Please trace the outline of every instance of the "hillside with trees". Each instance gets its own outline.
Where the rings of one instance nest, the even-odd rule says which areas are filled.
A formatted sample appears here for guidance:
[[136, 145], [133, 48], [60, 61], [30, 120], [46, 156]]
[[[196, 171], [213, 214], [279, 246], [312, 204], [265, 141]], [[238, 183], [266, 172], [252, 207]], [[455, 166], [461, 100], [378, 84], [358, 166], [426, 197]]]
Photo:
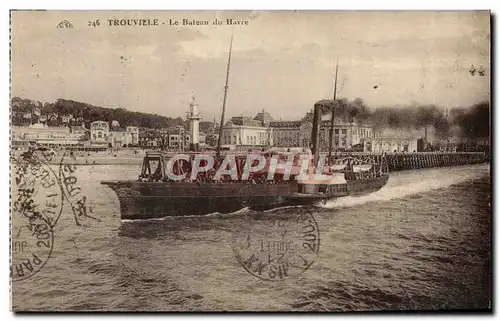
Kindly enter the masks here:
[[154, 114], [130, 111], [123, 108], [107, 108], [96, 106], [81, 102], [59, 98], [54, 102], [45, 102], [35, 101], [18, 97], [14, 97], [11, 102], [12, 112], [11, 111], [13, 126], [24, 126], [41, 121], [46, 123], [50, 126], [80, 125], [84, 122], [87, 128], [91, 122], [96, 121], [108, 121], [106, 122], [118, 121], [121, 127], [132, 126], [136, 126], [150, 128], [162, 128], [180, 125], [184, 125], [184, 120], [180, 117], [172, 118]]

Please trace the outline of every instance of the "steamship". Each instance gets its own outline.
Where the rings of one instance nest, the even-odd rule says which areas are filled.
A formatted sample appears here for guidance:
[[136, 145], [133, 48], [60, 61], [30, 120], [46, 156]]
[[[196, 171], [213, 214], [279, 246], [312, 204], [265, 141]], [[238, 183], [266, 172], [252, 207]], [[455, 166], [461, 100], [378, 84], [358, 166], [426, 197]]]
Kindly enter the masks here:
[[[332, 112], [332, 126], [336, 88], [333, 100], [321, 100], [314, 104], [311, 148], [292, 155], [287, 151], [283, 151], [270, 149], [258, 152], [266, 162], [263, 168], [242, 179], [245, 166], [254, 166], [246, 163], [250, 152], [221, 151], [221, 143], [230, 67], [233, 38], [231, 36], [226, 74], [225, 87], [217, 148], [214, 154], [215, 162], [212, 170], [191, 175], [194, 166], [198, 148], [197, 144], [199, 115], [196, 104], [192, 103], [188, 114], [192, 140], [188, 157], [176, 159], [175, 155], [158, 152], [147, 153], [143, 160], [142, 169], [138, 180], [116, 181], [104, 181], [100, 183], [110, 187], [118, 195], [122, 219], [145, 219], [175, 216], [204, 215], [214, 213], [232, 213], [244, 208], [259, 210], [267, 210], [285, 206], [312, 205], [320, 204], [340, 197], [365, 195], [379, 190], [386, 185], [389, 177], [388, 167], [383, 156], [379, 162], [369, 158], [346, 157], [334, 160], [331, 156], [326, 162], [319, 155], [319, 137], [321, 117], [325, 112]], [[213, 175], [224, 162], [225, 157], [234, 157], [236, 165], [236, 176], [223, 175], [218, 177]], [[273, 158], [279, 163], [293, 158], [293, 164], [289, 172], [271, 167]], [[176, 175], [183, 175], [186, 179], [172, 180], [169, 171]], [[270, 169], [275, 173], [270, 180], [268, 176]], [[332, 147], [330, 142], [330, 156]]]

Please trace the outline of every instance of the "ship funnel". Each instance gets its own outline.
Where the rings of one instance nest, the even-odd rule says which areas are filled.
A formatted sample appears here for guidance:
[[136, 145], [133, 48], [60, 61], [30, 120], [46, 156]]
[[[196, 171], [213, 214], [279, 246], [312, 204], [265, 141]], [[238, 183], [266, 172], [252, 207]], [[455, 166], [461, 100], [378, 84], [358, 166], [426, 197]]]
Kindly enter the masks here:
[[329, 113], [334, 106], [334, 101], [330, 100], [320, 100], [314, 104], [313, 115], [313, 123], [311, 141], [312, 139], [312, 152], [314, 159], [314, 165], [318, 164], [319, 156], [320, 129], [321, 123], [321, 118], [323, 114]]

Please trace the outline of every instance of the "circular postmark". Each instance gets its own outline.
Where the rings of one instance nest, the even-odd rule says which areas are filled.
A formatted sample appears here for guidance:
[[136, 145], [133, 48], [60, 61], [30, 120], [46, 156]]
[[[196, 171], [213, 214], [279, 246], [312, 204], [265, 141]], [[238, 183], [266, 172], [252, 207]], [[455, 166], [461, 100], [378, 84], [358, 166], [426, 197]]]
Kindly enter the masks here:
[[263, 215], [250, 217], [238, 232], [233, 243], [233, 251], [237, 260], [247, 272], [256, 277], [265, 280], [279, 281], [288, 277], [296, 276], [302, 273], [312, 266], [319, 250], [320, 242], [319, 228], [312, 214], [297, 208], [295, 212], [277, 215]]
[[25, 280], [40, 271], [49, 259], [53, 249], [54, 237], [53, 224], [62, 213], [64, 197], [56, 174], [45, 162], [44, 155], [33, 153], [26, 153], [12, 160], [11, 199], [11, 259], [10, 274], [13, 281]]
[[[58, 177], [60, 182], [61, 190], [67, 202], [67, 204], [73, 215], [77, 226], [81, 225], [80, 221], [88, 218], [97, 219], [91, 215], [93, 206], [88, 206], [86, 196], [82, 194], [82, 190], [78, 183], [78, 180], [76, 174], [76, 165], [71, 165], [71, 161], [67, 164], [64, 159], [67, 153], [64, 153], [59, 163]], [[76, 157], [71, 153], [69, 157], [76, 161]]]

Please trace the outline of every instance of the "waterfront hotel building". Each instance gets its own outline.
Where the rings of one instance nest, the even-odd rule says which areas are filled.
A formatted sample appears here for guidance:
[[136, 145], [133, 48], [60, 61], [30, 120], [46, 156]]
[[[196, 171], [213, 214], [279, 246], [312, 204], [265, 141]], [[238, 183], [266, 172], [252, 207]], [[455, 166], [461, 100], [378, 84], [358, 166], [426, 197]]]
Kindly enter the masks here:
[[[224, 145], [238, 146], [257, 146], [296, 147], [308, 148], [311, 146], [312, 118], [312, 113], [308, 113], [300, 120], [286, 121], [276, 120], [267, 112], [264, 109], [253, 118], [241, 116], [233, 118], [224, 125], [222, 141]], [[333, 146], [336, 149], [346, 149], [356, 145], [374, 137], [373, 127], [369, 124], [360, 123], [355, 120], [348, 121], [343, 117], [335, 118]], [[322, 120], [320, 131], [320, 149], [327, 150], [329, 146], [330, 128], [330, 116], [326, 115]]]

